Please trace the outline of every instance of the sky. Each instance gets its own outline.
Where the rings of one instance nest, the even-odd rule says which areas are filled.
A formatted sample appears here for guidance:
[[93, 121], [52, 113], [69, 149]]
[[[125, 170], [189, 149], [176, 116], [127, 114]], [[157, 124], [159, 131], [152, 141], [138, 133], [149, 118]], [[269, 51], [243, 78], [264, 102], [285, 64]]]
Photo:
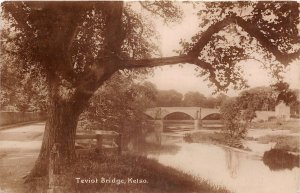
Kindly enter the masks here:
[[[158, 67], [154, 69], [154, 75], [146, 80], [156, 84], [158, 89], [166, 90], [173, 89], [178, 91], [184, 94], [189, 91], [198, 91], [208, 96], [212, 95], [214, 89], [208, 87], [209, 81], [204, 81], [204, 77], [196, 77], [195, 66], [187, 64], [182, 67], [178, 65]], [[181, 23], [177, 23], [167, 26], [161, 21], [157, 20], [155, 24], [161, 38], [160, 43], [160, 48], [163, 56], [171, 56], [178, 55], [172, 51], [180, 48], [179, 42], [181, 38], [188, 40], [197, 32], [198, 26], [198, 20], [194, 10], [188, 7], [184, 7], [184, 17]], [[260, 63], [254, 60], [240, 62], [244, 67], [245, 77], [250, 87], [263, 86], [267, 86], [274, 83], [274, 79], [271, 78], [269, 73], [265, 70], [260, 68]], [[289, 83], [291, 88], [300, 88], [300, 60], [294, 62], [285, 70], [287, 71], [284, 75], [284, 80]], [[230, 89], [226, 94], [230, 96], [234, 96], [241, 92]]]

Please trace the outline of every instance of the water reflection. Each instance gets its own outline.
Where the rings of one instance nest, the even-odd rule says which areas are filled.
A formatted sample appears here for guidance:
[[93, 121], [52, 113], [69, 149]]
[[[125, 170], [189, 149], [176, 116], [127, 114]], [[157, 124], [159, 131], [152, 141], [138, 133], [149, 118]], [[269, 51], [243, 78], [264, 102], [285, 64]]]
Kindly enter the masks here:
[[[174, 142], [178, 142], [178, 137], [174, 136], [163, 136], [159, 134], [161, 136], [157, 137], [157, 133], [147, 135], [146, 139], [138, 139], [140, 140], [135, 139], [131, 139], [127, 146], [131, 153], [138, 154], [145, 156], [149, 155], [150, 154], [156, 155], [163, 154], [177, 154], [181, 147]], [[168, 141], [167, 142], [167, 143], [164, 142]]]
[[[293, 168], [289, 170], [272, 171], [265, 165], [260, 157], [252, 155], [246, 152], [237, 151], [232, 149], [209, 144], [189, 143], [185, 143], [178, 140], [172, 145], [168, 142], [166, 137], [162, 137], [163, 141], [161, 147], [157, 145], [155, 148], [150, 151], [143, 150], [143, 154], [151, 158], [157, 159], [161, 164], [175, 168], [182, 171], [187, 172], [195, 176], [208, 180], [214, 184], [223, 186], [237, 193], [296, 193], [299, 187], [299, 168]], [[175, 141], [174, 136], [169, 139]]]
[[234, 153], [234, 152], [228, 149], [223, 150], [225, 151], [225, 156], [227, 167], [228, 170], [230, 175], [232, 178], [236, 178], [237, 177], [237, 173], [239, 168], [239, 155], [238, 153]]

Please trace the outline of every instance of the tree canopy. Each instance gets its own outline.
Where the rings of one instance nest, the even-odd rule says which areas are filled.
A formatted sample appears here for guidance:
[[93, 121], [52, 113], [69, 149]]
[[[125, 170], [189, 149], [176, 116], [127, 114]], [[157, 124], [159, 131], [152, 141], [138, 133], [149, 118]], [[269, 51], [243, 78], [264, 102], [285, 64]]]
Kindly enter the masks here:
[[[22, 65], [28, 68], [34, 64], [46, 74], [48, 80], [59, 79], [62, 89], [77, 88], [77, 90], [95, 90], [104, 79], [101, 74], [109, 74], [119, 69], [129, 69], [141, 67], [148, 67], [181, 63], [190, 63], [201, 67], [200, 74], [207, 77], [219, 90], [226, 90], [230, 84], [237, 88], [242, 88], [247, 84], [241, 73], [241, 68], [236, 64], [240, 61], [254, 56], [258, 59], [265, 60], [276, 76], [281, 72], [283, 67], [299, 57], [300, 52], [297, 46], [299, 42], [299, 35], [297, 25], [299, 25], [299, 4], [295, 2], [215, 2], [197, 3], [193, 4], [198, 11], [199, 21], [200, 30], [189, 42], [182, 41], [183, 50], [178, 51], [180, 56], [161, 58], [154, 58], [159, 55], [158, 49], [159, 45], [153, 43], [155, 31], [149, 20], [137, 12], [137, 7], [162, 18], [167, 22], [179, 21], [183, 13], [181, 9], [182, 3], [154, 1], [154, 2], [53, 2], [6, 2], [2, 4], [5, 18], [9, 20], [7, 24], [11, 35], [4, 41], [10, 45], [8, 50], [16, 54], [22, 58]], [[252, 52], [263, 53], [263, 58], [253, 55]], [[73, 90], [69, 92], [77, 92]]]

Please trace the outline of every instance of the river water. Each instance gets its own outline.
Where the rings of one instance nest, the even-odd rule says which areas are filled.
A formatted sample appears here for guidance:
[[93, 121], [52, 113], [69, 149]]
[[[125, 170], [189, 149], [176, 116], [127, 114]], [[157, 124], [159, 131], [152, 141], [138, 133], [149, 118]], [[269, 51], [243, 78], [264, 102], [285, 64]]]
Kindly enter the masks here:
[[[257, 151], [253, 151], [249, 152], [217, 145], [200, 143], [186, 143], [178, 136], [165, 135], [163, 138], [163, 144], [161, 148], [147, 153], [147, 157], [155, 159], [161, 164], [175, 168], [178, 170], [186, 172], [194, 176], [207, 180], [213, 184], [225, 187], [235, 193], [297, 193], [300, 189], [300, 171], [299, 167], [294, 167], [293, 169], [273, 170], [263, 163], [262, 158], [263, 152], [270, 149], [273, 144], [250, 144], [252, 148], [257, 148]], [[169, 151], [163, 146], [167, 146], [174, 151]]]

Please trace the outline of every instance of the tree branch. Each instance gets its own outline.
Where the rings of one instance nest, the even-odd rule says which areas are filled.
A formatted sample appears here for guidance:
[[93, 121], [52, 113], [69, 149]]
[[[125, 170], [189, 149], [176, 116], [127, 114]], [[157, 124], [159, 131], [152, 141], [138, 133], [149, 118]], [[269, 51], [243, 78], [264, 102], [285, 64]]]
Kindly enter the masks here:
[[173, 65], [181, 63], [187, 63], [194, 64], [194, 62], [195, 58], [188, 55], [183, 55], [181, 56], [174, 56], [170, 57], [154, 58], [145, 59], [135, 60], [124, 60], [120, 63], [122, 63], [122, 66], [120, 66], [120, 69], [129, 69], [147, 67], [154, 67], [168, 65]]
[[227, 81], [225, 85], [221, 85], [216, 77], [215, 70], [212, 65], [204, 61], [198, 59], [199, 54], [203, 49], [211, 40], [213, 35], [217, 33], [227, 26], [233, 23], [239, 26], [247, 32], [251, 36], [257, 39], [258, 42], [268, 51], [273, 54], [278, 61], [287, 66], [293, 59], [299, 58], [300, 54], [300, 50], [290, 54], [286, 53], [283, 53], [267, 38], [265, 36], [256, 25], [243, 19], [243, 18], [235, 15], [231, 15], [220, 21], [212, 25], [203, 33], [202, 33], [200, 38], [191, 50], [187, 55], [176, 56], [159, 58], [143, 59], [137, 60], [123, 60], [120, 69], [131, 69], [145, 67], [154, 67], [168, 65], [172, 65], [182, 63], [189, 64], [193, 64], [198, 66], [205, 70], [209, 70], [209, 77], [210, 81], [214, 83], [219, 89], [224, 89], [230, 85], [230, 80]]
[[130, 69], [146, 67], [155, 67], [167, 65], [173, 65], [181, 63], [190, 64], [192, 64], [209, 71], [209, 77], [210, 81], [214, 83], [219, 89], [225, 89], [230, 83], [230, 81], [227, 81], [226, 85], [222, 85], [217, 81], [215, 72], [214, 71], [211, 64], [189, 55], [183, 55], [179, 56], [166, 57], [158, 58], [145, 59], [137, 60], [123, 60], [121, 64], [125, 64], [120, 67], [120, 69]]
[[118, 70], [119, 56], [121, 52], [121, 48], [124, 37], [122, 34], [124, 33], [123, 28], [122, 18], [123, 8], [123, 2], [107, 2], [103, 8], [104, 22], [105, 23], [103, 47], [103, 54], [101, 54], [94, 60], [94, 64], [89, 67], [86, 66], [84, 71], [82, 75], [77, 82], [78, 83], [76, 93], [85, 93], [87, 94], [94, 93], [97, 88], [105, 82], [114, 72]]
[[248, 34], [256, 38], [261, 45], [274, 55], [278, 61], [286, 65], [294, 59], [298, 58], [300, 55], [300, 50], [294, 53], [290, 54], [284, 54], [279, 51], [277, 47], [272, 44], [269, 39], [264, 36], [257, 26], [249, 22], [238, 16], [229, 16], [222, 20], [212, 25], [203, 33], [202, 33], [201, 37], [191, 50], [187, 55], [158, 58], [145, 59], [137, 60], [122, 60], [123, 64], [119, 69], [130, 69], [144, 67], [153, 67], [167, 65], [171, 65], [181, 63], [185, 63], [194, 64], [205, 69], [210, 69], [211, 65], [205, 62], [197, 59], [199, 54], [211, 39], [213, 35], [221, 30], [230, 24], [234, 23], [238, 25], [244, 29]]
[[265, 36], [256, 25], [243, 19], [243, 18], [235, 15], [231, 15], [220, 21], [210, 26], [206, 31], [202, 33], [200, 38], [189, 53], [187, 53], [196, 56], [199, 54], [208, 43], [211, 39], [213, 35], [217, 33], [225, 27], [233, 23], [239, 26], [244, 30], [251, 36], [257, 39], [258, 42], [268, 51], [273, 54], [278, 61], [285, 65], [288, 65], [291, 61], [300, 57], [300, 50], [297, 51], [293, 53], [283, 53], [266, 37]]
[[233, 16], [232, 19], [234, 23], [235, 23], [244, 29], [248, 34], [257, 39], [259, 43], [271, 53], [273, 54], [278, 61], [285, 65], [287, 65], [293, 60], [299, 58], [300, 54], [300, 50], [297, 51], [293, 53], [283, 53], [279, 50], [277, 46], [276, 46], [267, 38], [264, 35], [255, 24], [248, 22], [242, 18], [237, 16]]

